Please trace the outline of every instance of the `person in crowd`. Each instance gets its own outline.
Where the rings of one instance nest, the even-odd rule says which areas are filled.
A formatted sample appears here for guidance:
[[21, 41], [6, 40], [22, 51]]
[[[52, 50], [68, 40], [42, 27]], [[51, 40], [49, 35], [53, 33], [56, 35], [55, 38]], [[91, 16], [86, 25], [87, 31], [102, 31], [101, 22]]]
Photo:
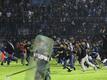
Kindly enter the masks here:
[[17, 48], [19, 48], [20, 52], [21, 64], [25, 65], [26, 55], [27, 55], [26, 46], [25, 42], [24, 41], [17, 44]]
[[6, 54], [6, 53], [4, 49], [3, 48], [0, 52], [1, 53], [0, 58], [1, 56], [1, 64], [2, 66], [5, 61], [6, 63], [6, 57], [7, 59]]
[[97, 68], [100, 68], [98, 62], [99, 60], [101, 63], [101, 57], [99, 53], [98, 46], [95, 45], [97, 44], [93, 44], [93, 48], [91, 54], [89, 55], [89, 59], [92, 63], [96, 65]]
[[88, 50], [86, 49], [88, 49], [84, 41], [83, 43], [82, 41], [81, 46], [81, 64], [83, 71], [87, 71], [86, 70], [85, 62], [89, 65], [93, 67], [95, 71], [96, 69], [97, 71], [97, 67], [93, 64], [90, 62], [89, 61], [88, 56], [89, 58], [88, 54]]
[[69, 55], [70, 59], [70, 68], [72, 69], [73, 67], [74, 71], [76, 69], [74, 65], [75, 61], [74, 50], [74, 44], [73, 43], [69, 43], [70, 53]]

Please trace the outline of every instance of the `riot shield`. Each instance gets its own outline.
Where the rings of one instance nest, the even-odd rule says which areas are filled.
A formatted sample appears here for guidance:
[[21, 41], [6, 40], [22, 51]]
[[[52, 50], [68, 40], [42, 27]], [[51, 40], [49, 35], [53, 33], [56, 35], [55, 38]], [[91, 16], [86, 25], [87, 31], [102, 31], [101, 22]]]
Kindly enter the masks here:
[[51, 79], [50, 76], [50, 71], [49, 60], [50, 60], [53, 48], [54, 41], [52, 41], [54, 40], [50, 38], [42, 35], [38, 35], [35, 39], [32, 45], [33, 45], [33, 50], [32, 50], [34, 54], [34, 58], [33, 56], [32, 59], [31, 59], [29, 68], [34, 67], [34, 68], [28, 71], [27, 71], [25, 80], [50, 80]]

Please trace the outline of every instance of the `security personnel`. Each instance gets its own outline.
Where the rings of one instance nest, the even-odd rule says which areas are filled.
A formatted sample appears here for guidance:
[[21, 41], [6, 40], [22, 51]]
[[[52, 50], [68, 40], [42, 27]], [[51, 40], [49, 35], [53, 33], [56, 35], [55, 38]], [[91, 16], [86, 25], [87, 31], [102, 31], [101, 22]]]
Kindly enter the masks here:
[[36, 62], [37, 66], [35, 67], [37, 67], [35, 75], [35, 80], [50, 80], [51, 79], [50, 76], [50, 71], [49, 60], [50, 60], [53, 48], [54, 41], [52, 39], [42, 35], [38, 35], [35, 40], [36, 50], [35, 48], [36, 52], [35, 54]]

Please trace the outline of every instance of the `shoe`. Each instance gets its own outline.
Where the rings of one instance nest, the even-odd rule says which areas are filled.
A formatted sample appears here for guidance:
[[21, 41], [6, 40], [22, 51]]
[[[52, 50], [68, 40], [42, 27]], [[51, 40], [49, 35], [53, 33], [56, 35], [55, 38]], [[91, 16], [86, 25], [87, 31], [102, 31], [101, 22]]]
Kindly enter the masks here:
[[3, 63], [0, 64], [3, 65]]
[[75, 66], [73, 69], [76, 70]]
[[69, 69], [68, 68], [68, 72], [71, 72], [73, 70]]
[[29, 64], [26, 64], [27, 67]]

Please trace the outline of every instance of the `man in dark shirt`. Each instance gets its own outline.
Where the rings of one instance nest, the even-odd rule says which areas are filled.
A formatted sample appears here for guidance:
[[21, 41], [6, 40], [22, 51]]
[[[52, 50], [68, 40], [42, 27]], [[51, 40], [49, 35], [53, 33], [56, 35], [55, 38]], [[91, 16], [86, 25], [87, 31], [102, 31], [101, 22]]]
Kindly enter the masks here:
[[81, 63], [80, 61], [83, 71], [86, 71], [85, 61], [88, 65], [92, 66], [96, 71], [97, 69], [97, 67], [93, 64], [90, 62], [89, 63], [89, 59], [87, 58], [89, 58], [88, 53], [88, 49], [86, 44], [84, 43], [86, 42], [82, 42], [81, 47]]

